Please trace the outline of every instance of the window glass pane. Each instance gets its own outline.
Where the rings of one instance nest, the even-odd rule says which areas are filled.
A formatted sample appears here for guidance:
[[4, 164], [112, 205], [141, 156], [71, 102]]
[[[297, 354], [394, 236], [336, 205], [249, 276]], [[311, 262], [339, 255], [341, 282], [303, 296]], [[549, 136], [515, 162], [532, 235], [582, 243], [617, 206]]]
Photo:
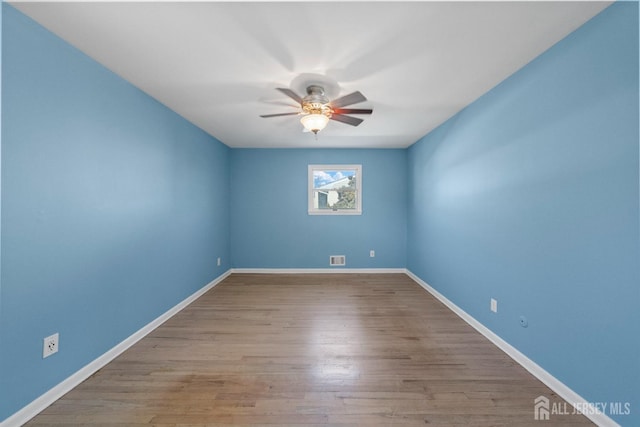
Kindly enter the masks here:
[[361, 165], [309, 165], [309, 214], [361, 214], [361, 181]]
[[314, 198], [314, 209], [327, 209], [331, 210], [344, 209], [356, 209], [356, 170], [313, 170], [313, 181], [315, 197]]
[[357, 205], [356, 200], [357, 195], [355, 189], [351, 189], [348, 187], [344, 187], [338, 190], [321, 190], [315, 191], [314, 204], [314, 209], [327, 209], [331, 210], [344, 209], [356, 209]]
[[356, 170], [313, 170], [313, 181], [314, 189], [336, 189], [342, 187], [348, 187], [352, 185], [355, 187], [355, 182]]

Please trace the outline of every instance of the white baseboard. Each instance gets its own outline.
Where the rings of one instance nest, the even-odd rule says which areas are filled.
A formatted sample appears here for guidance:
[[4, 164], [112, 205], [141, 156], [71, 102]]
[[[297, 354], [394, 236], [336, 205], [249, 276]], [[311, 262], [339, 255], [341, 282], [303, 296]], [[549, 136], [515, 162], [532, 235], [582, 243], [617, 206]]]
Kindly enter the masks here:
[[[570, 404], [578, 409], [590, 408], [586, 411], [582, 411], [586, 417], [599, 426], [604, 427], [620, 427], [618, 424], [605, 414], [596, 410], [592, 403], [587, 401], [567, 386], [537, 364], [497, 335], [433, 288], [410, 271], [406, 269], [406, 274], [471, 326], [488, 339], [495, 345], [547, 386]], [[532, 420], [534, 407], [532, 400]]]
[[358, 273], [363, 274], [382, 274], [397, 273], [404, 274], [408, 271], [404, 268], [342, 268], [331, 267], [327, 268], [237, 268], [231, 269], [232, 273], [245, 274], [354, 274]]
[[185, 299], [154, 320], [143, 327], [111, 349], [79, 370], [11, 416], [0, 423], [0, 427], [18, 427], [23, 425], [68, 392], [88, 378], [147, 335], [230, 275], [231, 269], [224, 273]]

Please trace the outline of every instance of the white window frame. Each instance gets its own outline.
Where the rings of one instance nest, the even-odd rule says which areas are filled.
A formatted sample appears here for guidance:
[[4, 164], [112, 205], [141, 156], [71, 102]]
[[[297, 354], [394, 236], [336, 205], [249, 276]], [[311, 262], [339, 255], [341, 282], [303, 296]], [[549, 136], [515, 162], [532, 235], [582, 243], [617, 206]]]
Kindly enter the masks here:
[[[308, 166], [308, 215], [362, 215], [362, 165], [358, 164], [339, 164], [317, 165], [309, 165]], [[314, 194], [317, 190], [314, 187], [314, 172], [322, 170], [336, 171], [339, 170], [354, 170], [356, 178], [356, 205], [355, 209], [338, 209], [334, 210], [330, 209], [320, 209], [314, 207]]]

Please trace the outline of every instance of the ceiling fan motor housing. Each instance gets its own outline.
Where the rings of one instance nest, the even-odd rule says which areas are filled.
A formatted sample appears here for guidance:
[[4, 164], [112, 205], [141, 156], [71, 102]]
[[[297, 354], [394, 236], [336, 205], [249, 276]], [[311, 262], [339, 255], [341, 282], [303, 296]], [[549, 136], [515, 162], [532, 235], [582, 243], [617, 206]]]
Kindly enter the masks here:
[[315, 85], [311, 85], [307, 87], [307, 95], [302, 99], [301, 106], [304, 114], [319, 114], [324, 115], [330, 118], [333, 113], [333, 111], [329, 104], [330, 100], [325, 96], [323, 87]]

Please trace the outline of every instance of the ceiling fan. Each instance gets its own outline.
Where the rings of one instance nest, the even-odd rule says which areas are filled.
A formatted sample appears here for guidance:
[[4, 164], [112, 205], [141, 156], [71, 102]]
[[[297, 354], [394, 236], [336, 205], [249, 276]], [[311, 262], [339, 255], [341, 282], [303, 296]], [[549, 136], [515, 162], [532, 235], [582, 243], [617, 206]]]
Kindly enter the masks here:
[[318, 85], [311, 85], [307, 87], [307, 96], [301, 97], [291, 90], [287, 88], [275, 88], [300, 104], [301, 110], [297, 112], [262, 115], [260, 117], [266, 118], [293, 115], [302, 115], [300, 121], [306, 129], [316, 134], [325, 127], [330, 119], [354, 126], [358, 126], [363, 120], [346, 114], [371, 114], [373, 109], [363, 109], [341, 108], [343, 107], [362, 102], [368, 99], [358, 91], [354, 92], [331, 101], [328, 98], [325, 94], [324, 88]]

